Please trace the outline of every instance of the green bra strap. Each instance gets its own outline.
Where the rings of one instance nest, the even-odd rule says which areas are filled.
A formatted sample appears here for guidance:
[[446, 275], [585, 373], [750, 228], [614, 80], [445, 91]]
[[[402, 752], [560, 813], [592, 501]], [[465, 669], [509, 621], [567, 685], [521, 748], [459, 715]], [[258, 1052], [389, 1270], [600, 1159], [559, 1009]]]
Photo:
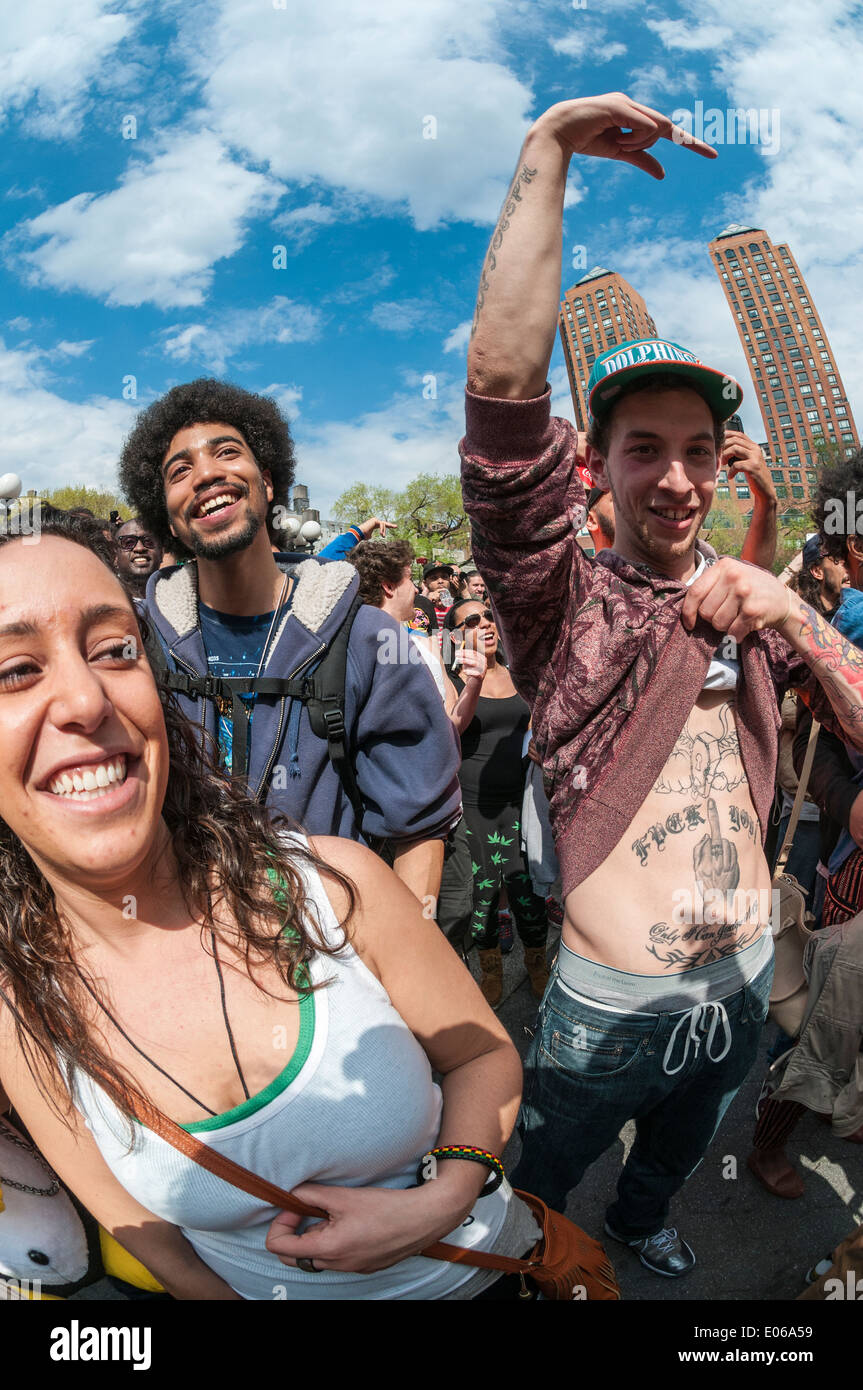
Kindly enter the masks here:
[[[272, 887], [274, 901], [281, 908], [287, 912], [288, 902], [287, 889], [283, 878], [271, 864], [266, 864], [266, 872]], [[295, 928], [285, 925], [282, 933], [289, 938], [296, 940], [298, 935]], [[304, 965], [298, 972], [298, 977], [304, 985], [308, 984], [310, 978]], [[268, 857], [273, 858], [273, 851], [266, 850]]]

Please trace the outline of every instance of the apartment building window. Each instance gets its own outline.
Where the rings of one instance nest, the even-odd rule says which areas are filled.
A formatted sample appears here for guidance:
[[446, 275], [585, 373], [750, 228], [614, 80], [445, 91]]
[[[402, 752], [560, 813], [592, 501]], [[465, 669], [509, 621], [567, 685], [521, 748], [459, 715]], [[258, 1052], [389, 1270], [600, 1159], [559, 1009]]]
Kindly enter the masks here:
[[784, 480], [784, 475], [781, 469], [771, 469], [771, 477], [774, 483], [780, 483]]
[[783, 484], [777, 484], [776, 489], [777, 497], [781, 497], [783, 498], [787, 497], [787, 487]]
[[792, 498], [802, 498], [805, 496], [804, 489], [802, 486], [792, 486], [791, 492]]

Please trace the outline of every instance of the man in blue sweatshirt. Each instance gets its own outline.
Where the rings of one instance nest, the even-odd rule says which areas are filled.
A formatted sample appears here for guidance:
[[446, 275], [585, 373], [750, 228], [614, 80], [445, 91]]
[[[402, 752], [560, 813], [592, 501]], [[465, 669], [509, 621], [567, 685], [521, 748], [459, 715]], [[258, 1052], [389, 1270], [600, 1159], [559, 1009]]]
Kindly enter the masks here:
[[[360, 581], [354, 567], [342, 561], [279, 564], [272, 550], [274, 501], [286, 499], [293, 476], [293, 445], [287, 424], [272, 401], [218, 380], [202, 379], [174, 388], [141, 413], [121, 455], [120, 476], [125, 493], [146, 526], [172, 553], [192, 562], [155, 572], [148, 583], [142, 607], [164, 650], [169, 669], [195, 677], [296, 678], [315, 669], [350, 609]], [[305, 705], [286, 696], [259, 692], [243, 700], [249, 724], [234, 729], [235, 705], [179, 695], [186, 715], [218, 742], [226, 767], [232, 768], [236, 740], [247, 749], [246, 772], [250, 793], [314, 833], [390, 842], [395, 870], [420, 898], [437, 896], [445, 838], [460, 816], [458, 741], [425, 669], [403, 659], [397, 624], [380, 610], [361, 605], [351, 626], [345, 681], [345, 721], [348, 745], [363, 805], [361, 825], [329, 757], [326, 740], [313, 733]]]

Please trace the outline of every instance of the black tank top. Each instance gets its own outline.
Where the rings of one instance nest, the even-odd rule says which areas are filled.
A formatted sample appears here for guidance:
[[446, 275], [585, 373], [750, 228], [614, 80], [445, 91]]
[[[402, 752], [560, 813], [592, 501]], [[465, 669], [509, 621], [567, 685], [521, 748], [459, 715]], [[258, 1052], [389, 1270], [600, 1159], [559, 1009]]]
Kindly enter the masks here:
[[[480, 806], [484, 803], [517, 804], [521, 802], [525, 778], [522, 755], [524, 736], [530, 721], [530, 708], [517, 692], [509, 697], [498, 699], [479, 696], [474, 718], [461, 736], [462, 762], [459, 776], [464, 802]], [[460, 693], [464, 686], [459, 676], [452, 676], [453, 682]]]

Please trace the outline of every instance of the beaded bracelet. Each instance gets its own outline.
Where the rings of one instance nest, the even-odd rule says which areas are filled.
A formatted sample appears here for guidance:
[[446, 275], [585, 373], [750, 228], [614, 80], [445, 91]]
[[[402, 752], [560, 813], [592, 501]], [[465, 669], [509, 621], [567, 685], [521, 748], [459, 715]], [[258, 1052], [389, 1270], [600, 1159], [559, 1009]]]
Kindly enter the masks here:
[[480, 1163], [491, 1170], [491, 1176], [481, 1191], [480, 1196], [490, 1195], [500, 1187], [505, 1176], [504, 1168], [500, 1159], [492, 1153], [472, 1146], [456, 1145], [448, 1145], [434, 1148], [425, 1154], [419, 1164], [417, 1175], [418, 1185], [426, 1180], [425, 1165], [429, 1158], [454, 1159], [461, 1159]]

